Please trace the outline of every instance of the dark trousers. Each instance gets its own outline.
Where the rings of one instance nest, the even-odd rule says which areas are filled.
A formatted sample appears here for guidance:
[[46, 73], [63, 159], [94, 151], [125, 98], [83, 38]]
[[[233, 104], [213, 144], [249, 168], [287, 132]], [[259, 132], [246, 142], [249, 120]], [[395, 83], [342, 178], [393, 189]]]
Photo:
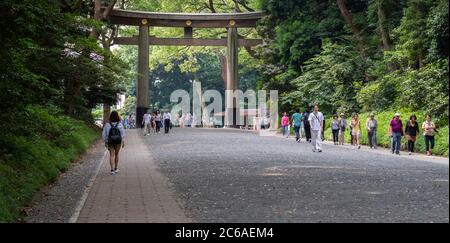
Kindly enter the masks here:
[[434, 149], [435, 141], [434, 136], [430, 136], [426, 135], [424, 137], [426, 147], [426, 151], [430, 151], [430, 144], [431, 146], [431, 150]]
[[296, 141], [298, 141], [300, 138], [300, 134], [299, 133], [300, 127], [298, 126], [294, 126], [294, 129]]
[[335, 129], [337, 130], [332, 130], [333, 137], [333, 141], [336, 145], [338, 143], [339, 131], [339, 129]]
[[353, 139], [354, 141], [352, 133], [352, 129], [349, 130], [351, 140], [350, 138], [350, 141], [351, 145], [354, 145], [354, 143]]
[[165, 119], [164, 122], [164, 127], [166, 135], [168, 132], [169, 134], [170, 126], [170, 119]]
[[309, 124], [304, 126], [305, 130], [306, 141], [311, 141], [311, 133], [310, 126]]
[[156, 132], [160, 132], [160, 130], [162, 123], [161, 125], [161, 121], [156, 121]]
[[376, 132], [377, 131], [368, 131], [368, 136], [369, 144], [370, 148], [375, 148], [377, 147]]
[[408, 151], [410, 152], [414, 152], [415, 141], [411, 140], [408, 140], [408, 144], [407, 142], [408, 147]]
[[392, 135], [393, 139], [392, 147], [391, 149], [393, 153], [399, 154], [400, 150], [401, 140], [402, 138], [401, 133], [397, 132], [396, 134], [395, 131]]

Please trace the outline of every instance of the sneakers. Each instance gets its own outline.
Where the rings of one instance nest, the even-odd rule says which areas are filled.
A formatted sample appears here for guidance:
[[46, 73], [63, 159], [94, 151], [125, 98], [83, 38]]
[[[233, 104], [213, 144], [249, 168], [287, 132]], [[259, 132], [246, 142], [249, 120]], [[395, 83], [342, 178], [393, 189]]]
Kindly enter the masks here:
[[319, 149], [318, 152], [321, 153], [323, 151]]
[[116, 169], [114, 170], [115, 174], [119, 173], [120, 170]]
[[110, 175], [115, 175], [117, 173], [113, 170], [111, 170]]

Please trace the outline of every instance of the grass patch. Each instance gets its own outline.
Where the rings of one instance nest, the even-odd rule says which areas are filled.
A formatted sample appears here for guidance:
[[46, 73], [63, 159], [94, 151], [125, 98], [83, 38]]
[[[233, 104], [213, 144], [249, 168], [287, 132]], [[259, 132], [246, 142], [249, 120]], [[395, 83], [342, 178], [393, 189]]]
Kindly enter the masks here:
[[24, 129], [22, 134], [3, 134], [0, 138], [1, 151], [0, 164], [0, 222], [13, 222], [19, 220], [21, 209], [29, 203], [37, 191], [50, 182], [54, 181], [58, 176], [60, 172], [68, 169], [71, 161], [85, 151], [99, 136], [99, 132], [93, 127], [88, 126], [86, 123], [74, 119], [42, 107], [28, 106], [25, 113], [30, 119], [23, 124]]

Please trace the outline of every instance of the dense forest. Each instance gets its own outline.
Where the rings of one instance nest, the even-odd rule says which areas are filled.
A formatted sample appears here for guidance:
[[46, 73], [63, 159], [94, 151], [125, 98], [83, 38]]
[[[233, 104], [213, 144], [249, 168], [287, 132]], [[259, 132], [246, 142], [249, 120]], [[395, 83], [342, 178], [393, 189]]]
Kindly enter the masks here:
[[[16, 220], [22, 206], [29, 202], [34, 192], [57, 176], [63, 170], [99, 136], [93, 124], [93, 109], [101, 116], [101, 107], [114, 105], [118, 92], [127, 94], [126, 104], [121, 113], [134, 112], [135, 103], [137, 70], [137, 46], [114, 46], [114, 37], [137, 35], [137, 27], [115, 26], [107, 24], [108, 11], [112, 8], [160, 12], [207, 12], [214, 13], [263, 11], [266, 15], [260, 22], [257, 29], [239, 29], [239, 36], [250, 38], [263, 38], [264, 44], [256, 48], [239, 50], [240, 89], [274, 89], [280, 92], [280, 111], [292, 112], [298, 108], [303, 110], [317, 103], [328, 117], [335, 112], [385, 112], [402, 111], [420, 114], [430, 113], [440, 127], [447, 127], [443, 134], [448, 136], [448, 69], [449, 53], [448, 30], [449, 4], [446, 0], [165, 0], [3, 0], [0, 3], [0, 101], [2, 126], [0, 133], [0, 222]], [[150, 99], [152, 108], [170, 108], [169, 95], [175, 89], [190, 90], [192, 80], [201, 81], [204, 89], [214, 89], [224, 92], [223, 75], [225, 48], [209, 47], [170, 47], [150, 46]], [[183, 28], [151, 28], [151, 34], [160, 37], [183, 37]], [[194, 37], [217, 38], [226, 37], [226, 29], [199, 29], [194, 32]], [[448, 155], [448, 137], [446, 147], [440, 153]], [[100, 7], [107, 9], [102, 14]]]
[[414, 111], [423, 111], [439, 117], [442, 125], [448, 124], [448, 59], [449, 55], [448, 36], [448, 1], [440, 0], [347, 0], [307, 1], [293, 0], [277, 1], [265, 0], [261, 7], [269, 14], [260, 25], [259, 33], [265, 38], [266, 42], [261, 51], [261, 56], [264, 60], [262, 87], [280, 90], [283, 94], [282, 108], [289, 111], [296, 107], [307, 107], [314, 103], [320, 104], [323, 110], [329, 114], [333, 112], [356, 112], [379, 111], [404, 108]]

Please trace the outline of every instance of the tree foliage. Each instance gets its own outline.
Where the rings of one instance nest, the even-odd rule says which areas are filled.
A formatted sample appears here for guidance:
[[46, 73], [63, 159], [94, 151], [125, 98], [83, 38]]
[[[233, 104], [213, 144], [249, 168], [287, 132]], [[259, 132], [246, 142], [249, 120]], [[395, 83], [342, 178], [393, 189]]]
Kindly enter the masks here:
[[[323, 110], [329, 113], [339, 111], [360, 112], [401, 108], [425, 111], [439, 117], [442, 124], [448, 123], [448, 1], [440, 0], [375, 0], [367, 1], [349, 0], [345, 1], [271, 0], [261, 0], [262, 7], [269, 14], [263, 21], [259, 31], [266, 43], [261, 53], [266, 65], [262, 65], [265, 87], [279, 89], [283, 103], [281, 108], [288, 111], [298, 107], [308, 107], [315, 103], [321, 104]], [[362, 50], [368, 56], [360, 55]]]
[[65, 113], [76, 118], [89, 119], [91, 109], [100, 103], [114, 103], [118, 92], [123, 89], [121, 83], [124, 77], [125, 63], [111, 54], [110, 52], [99, 46], [97, 40], [89, 37], [89, 29], [102, 24], [88, 18], [90, 9], [89, 1], [28, 1], [23, 1], [1, 1], [0, 6], [2, 13], [0, 24], [2, 32], [0, 36], [3, 47], [0, 51], [1, 90], [0, 101], [2, 108], [2, 115], [8, 118], [12, 112], [20, 112], [26, 104], [49, 105], [54, 105], [61, 108]]

